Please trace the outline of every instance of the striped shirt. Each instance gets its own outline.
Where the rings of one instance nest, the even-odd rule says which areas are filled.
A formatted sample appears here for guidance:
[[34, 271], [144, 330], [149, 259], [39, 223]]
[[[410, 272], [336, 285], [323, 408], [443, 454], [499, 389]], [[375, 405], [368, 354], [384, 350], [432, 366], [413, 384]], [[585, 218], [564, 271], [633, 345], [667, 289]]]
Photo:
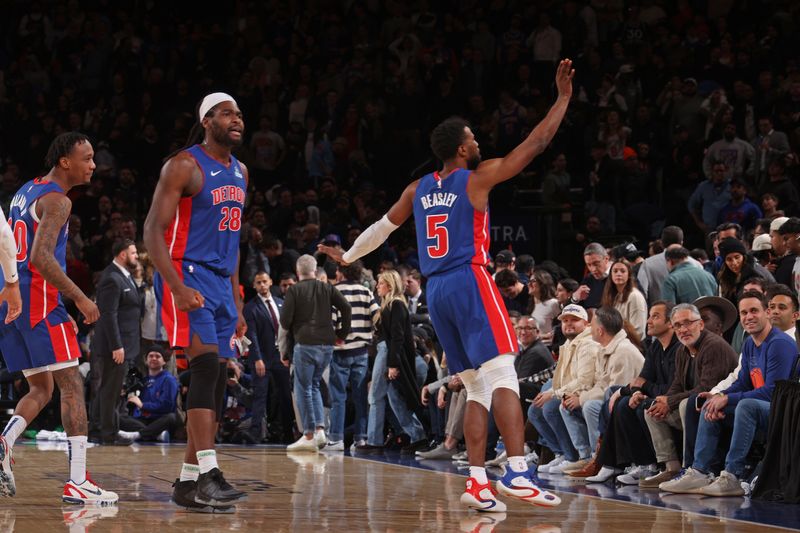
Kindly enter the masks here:
[[[346, 280], [335, 286], [350, 305], [352, 312], [350, 332], [346, 338], [344, 344], [334, 346], [335, 351], [358, 349], [366, 347], [371, 343], [373, 335], [373, 316], [380, 308], [371, 291], [361, 284]], [[334, 323], [339, 321], [338, 314], [334, 311]]]

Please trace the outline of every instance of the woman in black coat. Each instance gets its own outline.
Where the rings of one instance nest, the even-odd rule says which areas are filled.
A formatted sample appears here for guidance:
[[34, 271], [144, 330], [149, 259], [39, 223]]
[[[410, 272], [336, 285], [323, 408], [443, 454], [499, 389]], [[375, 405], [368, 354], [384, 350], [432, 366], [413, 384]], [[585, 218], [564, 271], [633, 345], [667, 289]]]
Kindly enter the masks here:
[[409, 312], [403, 292], [404, 287], [399, 274], [393, 270], [382, 272], [378, 277], [377, 292], [381, 300], [381, 309], [378, 321], [378, 337], [386, 342], [387, 350], [387, 377], [389, 381], [388, 398], [390, 407], [397, 418], [404, 432], [409, 436], [411, 444], [401, 449], [405, 453], [413, 453], [427, 446], [426, 433], [415, 412], [420, 406], [420, 392], [416, 380], [416, 353]]

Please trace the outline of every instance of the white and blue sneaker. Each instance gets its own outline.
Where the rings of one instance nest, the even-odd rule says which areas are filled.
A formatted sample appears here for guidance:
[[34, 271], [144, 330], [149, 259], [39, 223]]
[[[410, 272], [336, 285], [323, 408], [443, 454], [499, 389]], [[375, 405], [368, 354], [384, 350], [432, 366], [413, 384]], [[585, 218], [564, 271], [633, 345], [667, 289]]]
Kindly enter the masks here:
[[93, 482], [87, 473], [85, 480], [81, 484], [76, 483], [71, 480], [65, 484], [62, 499], [64, 503], [77, 504], [113, 505], [118, 502], [118, 496], [115, 492], [109, 491], [103, 489]]
[[461, 503], [469, 508], [482, 512], [493, 512], [502, 513], [506, 511], [506, 505], [496, 497], [496, 493], [492, 488], [490, 483], [480, 485], [475, 478], [470, 477], [466, 483], [466, 488], [460, 499]]
[[506, 471], [503, 477], [496, 482], [496, 488], [498, 493], [506, 496], [512, 497], [521, 501], [539, 506], [552, 507], [559, 505], [562, 502], [560, 498], [546, 490], [542, 489], [536, 485], [528, 472], [521, 473], [513, 472], [509, 467]]
[[5, 438], [0, 435], [0, 496], [5, 497], [12, 497], [16, 494], [15, 482], [12, 467], [13, 462], [12, 455], [12, 449], [8, 446]]

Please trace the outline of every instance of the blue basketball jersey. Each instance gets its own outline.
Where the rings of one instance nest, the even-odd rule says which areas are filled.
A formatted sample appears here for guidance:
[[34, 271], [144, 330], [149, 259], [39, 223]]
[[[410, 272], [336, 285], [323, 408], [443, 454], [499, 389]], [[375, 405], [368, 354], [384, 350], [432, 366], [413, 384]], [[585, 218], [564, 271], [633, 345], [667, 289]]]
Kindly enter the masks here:
[[467, 185], [471, 175], [471, 171], [459, 168], [443, 179], [439, 177], [438, 172], [426, 175], [419, 181], [413, 203], [413, 208], [421, 273], [427, 277], [448, 271], [466, 264], [485, 266], [488, 262], [489, 236], [489, 217], [488, 208], [482, 212], [476, 210], [472, 205], [467, 194]]
[[[40, 222], [35, 211], [36, 200], [45, 195], [51, 193], [65, 194], [64, 190], [56, 183], [42, 178], [37, 178], [28, 182], [15, 194], [10, 205], [9, 216], [9, 224], [13, 231], [17, 247], [17, 263], [21, 294], [23, 303], [22, 314], [18, 321], [26, 321], [32, 327], [40, 322], [61, 303], [61, 295], [57, 288], [47, 283], [30, 261], [30, 255], [35, 235]], [[58, 235], [54, 255], [62, 269], [66, 272], [66, 250], [68, 223], [65, 223]]]
[[184, 259], [207, 267], [211, 270], [225, 276], [229, 276], [236, 270], [239, 250], [240, 234], [245, 199], [246, 183], [238, 160], [231, 155], [231, 164], [227, 166], [214, 159], [199, 145], [194, 145], [186, 150], [196, 161], [204, 177], [202, 189], [193, 196], [181, 198], [174, 219], [165, 233], [165, 238], [172, 260], [180, 262]]

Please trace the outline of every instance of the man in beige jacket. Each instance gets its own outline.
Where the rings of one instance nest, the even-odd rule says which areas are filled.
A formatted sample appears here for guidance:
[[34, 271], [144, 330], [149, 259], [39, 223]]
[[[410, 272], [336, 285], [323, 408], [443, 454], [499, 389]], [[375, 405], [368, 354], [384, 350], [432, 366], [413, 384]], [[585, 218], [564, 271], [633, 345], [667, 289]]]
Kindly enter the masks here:
[[579, 460], [561, 466], [561, 471], [566, 473], [583, 469], [588, 463], [595, 450], [601, 431], [599, 427], [600, 413], [606, 394], [613, 385], [622, 386], [631, 382], [640, 372], [644, 363], [644, 358], [641, 352], [632, 344], [623, 328], [623, 318], [615, 308], [605, 306], [596, 310], [591, 323], [591, 332], [593, 340], [600, 346], [595, 362], [594, 374], [592, 380], [592, 387], [566, 396], [561, 403], [560, 412], [568, 431], [573, 445], [578, 452]]
[[592, 389], [595, 371], [595, 363], [599, 346], [592, 338], [587, 311], [576, 303], [565, 306], [559, 318], [561, 322], [562, 331], [568, 340], [560, 349], [559, 359], [552, 379], [543, 386], [542, 392], [536, 396], [528, 412], [529, 419], [540, 435], [541, 443], [549, 448], [555, 455], [555, 459], [549, 463], [539, 466], [538, 472], [549, 472], [565, 463], [575, 461], [579, 458], [559, 411], [560, 406], [563, 398]]

